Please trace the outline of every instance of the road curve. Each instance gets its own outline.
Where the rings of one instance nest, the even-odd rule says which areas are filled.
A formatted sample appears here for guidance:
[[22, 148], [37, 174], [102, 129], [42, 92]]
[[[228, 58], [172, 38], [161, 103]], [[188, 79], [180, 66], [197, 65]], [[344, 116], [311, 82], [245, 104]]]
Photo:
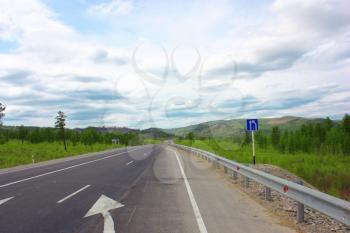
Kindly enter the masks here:
[[0, 228], [2, 233], [39, 233], [56, 232], [61, 233], [84, 232], [89, 233], [116, 232], [128, 232], [132, 233], [147, 232], [183, 232], [194, 233], [259, 232], [264, 233], [277, 232], [288, 233], [294, 231], [278, 224], [276, 220], [268, 216], [262, 207], [253, 202], [243, 193], [231, 186], [210, 168], [209, 164], [198, 158], [192, 157], [184, 152], [164, 145], [149, 145], [98, 153], [90, 156], [55, 161], [38, 166], [30, 167], [9, 169], [0, 171]]

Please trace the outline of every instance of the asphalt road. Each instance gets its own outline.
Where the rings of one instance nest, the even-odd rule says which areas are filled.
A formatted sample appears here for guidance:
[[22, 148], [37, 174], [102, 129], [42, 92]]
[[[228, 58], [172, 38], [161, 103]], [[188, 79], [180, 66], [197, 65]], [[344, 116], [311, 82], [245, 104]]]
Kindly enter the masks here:
[[174, 232], [204, 233], [233, 232], [293, 232], [292, 230], [279, 225], [276, 220], [269, 216], [263, 208], [251, 200], [244, 194], [230, 185], [223, 179], [204, 161], [164, 145], [149, 145], [99, 153], [93, 155], [50, 162], [39, 165], [30, 166], [0, 171], [0, 233], [52, 233], [93, 232], [99, 233], [128, 232], [133, 233]]

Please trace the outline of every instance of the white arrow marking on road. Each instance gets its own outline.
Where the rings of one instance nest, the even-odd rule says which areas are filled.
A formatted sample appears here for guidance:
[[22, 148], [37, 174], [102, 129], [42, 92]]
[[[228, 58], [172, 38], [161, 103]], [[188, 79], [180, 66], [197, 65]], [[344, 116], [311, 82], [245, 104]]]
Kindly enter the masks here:
[[13, 198], [15, 197], [10, 197], [2, 200], [0, 200], [0, 205], [3, 204], [8, 201], [12, 199]]
[[101, 214], [104, 218], [104, 233], [115, 233], [114, 226], [113, 218], [111, 216], [109, 210], [116, 209], [124, 206], [124, 205], [104, 195], [101, 195], [100, 197], [87, 213], [84, 217], [88, 217], [94, 215]]

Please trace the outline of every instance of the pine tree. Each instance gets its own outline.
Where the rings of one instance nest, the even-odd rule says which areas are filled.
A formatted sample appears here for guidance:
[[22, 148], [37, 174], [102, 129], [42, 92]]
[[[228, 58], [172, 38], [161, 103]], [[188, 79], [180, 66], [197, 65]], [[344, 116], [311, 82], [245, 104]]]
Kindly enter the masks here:
[[280, 131], [277, 125], [276, 127], [274, 127], [272, 128], [271, 139], [272, 145], [277, 148], [279, 146], [280, 140]]
[[344, 131], [348, 134], [350, 135], [350, 116], [347, 114], [346, 113], [343, 119], [343, 123], [342, 121]]
[[327, 117], [324, 122], [323, 124], [324, 124], [326, 131], [329, 131], [333, 126], [333, 121], [328, 117]]
[[59, 111], [57, 116], [56, 117], [55, 127], [58, 129], [64, 145], [65, 151], [67, 151], [66, 141], [65, 132], [65, 126], [66, 116], [63, 111]]
[[24, 141], [28, 134], [28, 131], [22, 124], [19, 128], [18, 134], [20, 141], [21, 139], [22, 145]]

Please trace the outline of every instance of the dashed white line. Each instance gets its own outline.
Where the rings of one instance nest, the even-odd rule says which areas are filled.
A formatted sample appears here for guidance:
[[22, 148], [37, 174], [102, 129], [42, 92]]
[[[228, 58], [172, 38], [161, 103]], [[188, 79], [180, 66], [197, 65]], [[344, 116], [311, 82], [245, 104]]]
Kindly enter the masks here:
[[127, 163], [126, 166], [127, 166], [133, 163], [135, 161], [131, 161]]
[[13, 198], [15, 197], [11, 197], [4, 199], [0, 200], [0, 205], [3, 204], [8, 201], [12, 199]]
[[66, 200], [82, 191], [91, 186], [89, 185], [87, 185], [85, 186], [69, 195], [62, 199], [57, 202], [57, 203], [61, 203]]
[[44, 176], [48, 175], [62, 171], [71, 169], [77, 167], [92, 163], [96, 162], [113, 157], [126, 153], [131, 152], [136, 150], [140, 150], [140, 148], [136, 148], [138, 149], [135, 149], [123, 152], [113, 155], [108, 156], [101, 158], [85, 162], [71, 166], [64, 168], [56, 170], [38, 175], [31, 177], [19, 180], [12, 182], [6, 184], [0, 185], [0, 188], [8, 186], [22, 182], [38, 178]]
[[[187, 178], [180, 160], [178, 155], [176, 151], [172, 150], [171, 150], [175, 155], [179, 165], [181, 173], [183, 177], [184, 181], [189, 197], [191, 203], [199, 229], [200, 233], [207, 233], [207, 230], [204, 222], [202, 217], [198, 206], [193, 193], [190, 186]], [[170, 150], [169, 148], [168, 150]]]

